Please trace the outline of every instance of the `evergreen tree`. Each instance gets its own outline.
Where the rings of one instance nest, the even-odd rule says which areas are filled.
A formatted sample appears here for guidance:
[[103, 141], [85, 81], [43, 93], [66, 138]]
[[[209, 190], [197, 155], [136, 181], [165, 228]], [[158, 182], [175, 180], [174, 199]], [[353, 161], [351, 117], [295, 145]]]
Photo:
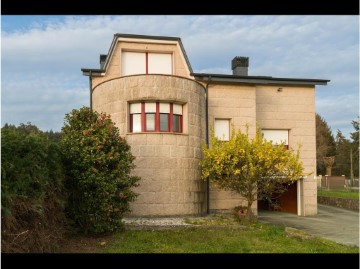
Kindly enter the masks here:
[[323, 159], [325, 157], [332, 156], [336, 156], [337, 153], [336, 148], [336, 144], [331, 130], [325, 119], [320, 116], [320, 115], [316, 113], [316, 147], [317, 169], [317, 174], [320, 175], [325, 175], [326, 173], [326, 168]]
[[336, 142], [337, 154], [334, 167], [333, 169], [334, 175], [344, 175], [347, 177], [345, 178], [350, 178], [350, 156], [351, 142], [344, 136], [340, 130], [337, 130], [336, 138]]
[[351, 140], [347, 139], [340, 130], [337, 130], [336, 141], [337, 154], [335, 163], [334, 172], [337, 175], [345, 175], [347, 179], [352, 179], [351, 170], [351, 156], [352, 158], [352, 169], [354, 178], [359, 178], [359, 121], [352, 121], [352, 124], [355, 130], [354, 132], [350, 133]]
[[358, 119], [351, 122], [355, 130], [355, 131], [350, 134], [352, 141], [352, 148], [353, 166], [353, 170], [354, 178], [360, 179], [359, 178], [359, 145], [359, 116]]

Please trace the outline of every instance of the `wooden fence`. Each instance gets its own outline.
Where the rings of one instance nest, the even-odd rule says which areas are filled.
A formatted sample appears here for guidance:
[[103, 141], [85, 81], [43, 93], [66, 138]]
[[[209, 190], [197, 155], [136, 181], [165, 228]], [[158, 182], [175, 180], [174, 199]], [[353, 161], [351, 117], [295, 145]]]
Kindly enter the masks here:
[[347, 186], [345, 176], [322, 176], [321, 178], [320, 189], [345, 189]]

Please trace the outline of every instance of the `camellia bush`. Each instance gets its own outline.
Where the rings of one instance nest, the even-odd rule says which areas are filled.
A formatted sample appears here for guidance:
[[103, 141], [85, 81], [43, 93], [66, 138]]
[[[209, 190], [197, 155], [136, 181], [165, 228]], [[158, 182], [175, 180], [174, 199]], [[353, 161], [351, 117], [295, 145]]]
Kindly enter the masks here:
[[118, 128], [115, 127], [109, 115], [92, 111], [87, 107], [83, 107], [78, 110], [74, 109], [71, 113], [66, 114], [61, 138], [62, 150], [66, 174], [65, 186], [69, 196], [66, 208], [67, 216], [85, 233], [94, 233], [98, 234], [103, 233], [113, 232], [123, 227], [122, 219], [125, 213], [130, 211], [129, 203], [135, 200], [137, 195], [132, 191], [132, 187], [136, 187], [140, 178], [129, 175], [134, 166], [133, 162], [134, 158], [130, 152], [130, 148], [125, 139], [120, 137]]
[[247, 216], [248, 220], [253, 220], [253, 216], [251, 208], [253, 202], [268, 197], [275, 192], [279, 194], [285, 191], [287, 186], [298, 180], [304, 176], [302, 163], [299, 160], [299, 149], [295, 152], [285, 149], [283, 144], [274, 146], [271, 141], [266, 141], [258, 127], [254, 138], [249, 138], [248, 127], [246, 133], [239, 131], [235, 132], [233, 127], [232, 135], [229, 141], [221, 141], [214, 136], [214, 131], [211, 129], [211, 147], [203, 146], [204, 159], [200, 164], [202, 168], [202, 180], [208, 179], [220, 189], [229, 190], [239, 193], [247, 202]]

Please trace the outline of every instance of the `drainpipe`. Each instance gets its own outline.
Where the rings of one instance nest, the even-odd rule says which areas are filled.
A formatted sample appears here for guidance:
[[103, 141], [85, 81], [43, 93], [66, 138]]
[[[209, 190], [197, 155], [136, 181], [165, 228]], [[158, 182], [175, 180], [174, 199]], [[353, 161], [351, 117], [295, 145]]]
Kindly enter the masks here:
[[[208, 119], [208, 87], [211, 82], [211, 76], [209, 76], [207, 82], [205, 89], [205, 102], [206, 116], [205, 114], [206, 120], [206, 144], [209, 149], [209, 129], [208, 124], [209, 126]], [[208, 178], [207, 181], [207, 214], [210, 214], [210, 182]]]
[[92, 71], [90, 71], [89, 74], [89, 87], [90, 89], [89, 88], [90, 92], [90, 111], [92, 111]]

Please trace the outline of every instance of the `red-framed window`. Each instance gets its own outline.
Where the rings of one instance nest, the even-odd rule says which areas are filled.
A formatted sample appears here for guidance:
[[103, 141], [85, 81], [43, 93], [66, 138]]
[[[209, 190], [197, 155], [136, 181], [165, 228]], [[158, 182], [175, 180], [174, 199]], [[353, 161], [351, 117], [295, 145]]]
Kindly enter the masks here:
[[130, 103], [130, 132], [136, 133], [137, 132], [170, 132], [183, 133], [183, 105], [174, 103], [156, 102], [140, 102], [136, 103]]

